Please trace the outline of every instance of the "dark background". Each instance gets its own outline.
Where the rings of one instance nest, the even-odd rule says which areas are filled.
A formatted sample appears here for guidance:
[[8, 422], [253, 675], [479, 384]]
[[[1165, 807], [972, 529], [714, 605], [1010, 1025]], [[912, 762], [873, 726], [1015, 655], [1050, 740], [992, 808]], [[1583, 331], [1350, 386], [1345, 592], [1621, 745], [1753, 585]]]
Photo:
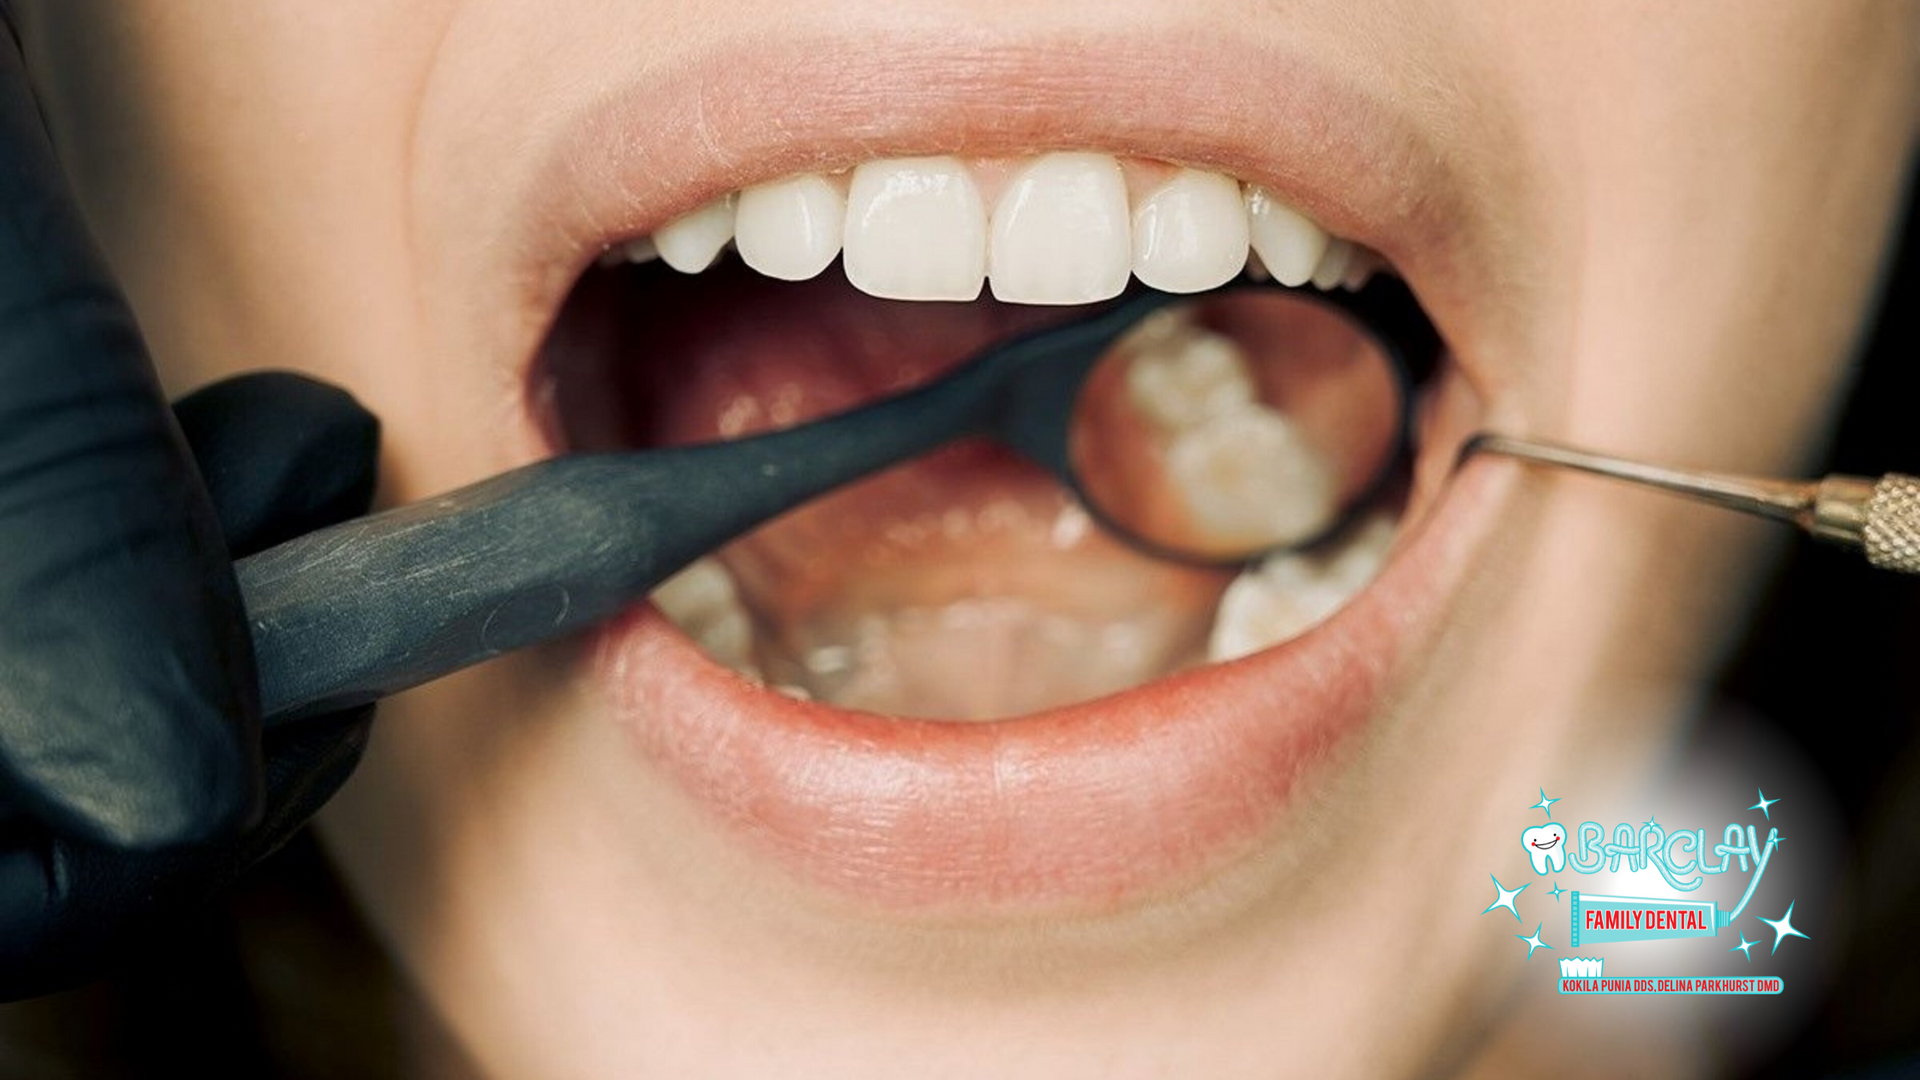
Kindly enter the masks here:
[[[1920, 1076], [1920, 839], [1920, 577], [1861, 571], [1858, 557], [1801, 538], [1771, 589], [1740, 652], [1723, 677], [1721, 692], [1775, 722], [1786, 740], [1822, 774], [1837, 799], [1854, 848], [1844, 889], [1852, 928], [1832, 994], [1784, 1055], [1755, 1078], [1820, 1076]], [[1892, 471], [1920, 474], [1920, 350], [1916, 350], [1916, 263], [1920, 261], [1919, 201], [1910, 191], [1905, 227], [1861, 376], [1844, 413], [1830, 456], [1829, 471], [1871, 475]]]

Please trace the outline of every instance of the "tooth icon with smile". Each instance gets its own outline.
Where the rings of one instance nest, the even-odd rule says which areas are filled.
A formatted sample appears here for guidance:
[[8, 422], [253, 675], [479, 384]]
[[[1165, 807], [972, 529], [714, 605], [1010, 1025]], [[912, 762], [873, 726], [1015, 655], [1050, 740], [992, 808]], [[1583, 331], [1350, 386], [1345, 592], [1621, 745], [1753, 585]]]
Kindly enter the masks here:
[[1544, 826], [1526, 829], [1521, 838], [1536, 874], [1547, 875], [1549, 864], [1555, 872], [1564, 871], [1566, 860], [1565, 845], [1566, 831], [1559, 823], [1550, 823]]

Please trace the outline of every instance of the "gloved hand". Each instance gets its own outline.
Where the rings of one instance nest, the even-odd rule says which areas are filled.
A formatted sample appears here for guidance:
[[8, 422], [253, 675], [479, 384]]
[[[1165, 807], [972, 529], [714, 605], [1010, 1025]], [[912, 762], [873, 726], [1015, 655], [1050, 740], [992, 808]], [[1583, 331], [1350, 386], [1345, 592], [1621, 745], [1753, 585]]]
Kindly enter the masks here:
[[182, 907], [199, 902], [288, 837], [337, 788], [361, 756], [370, 710], [303, 722], [262, 739], [249, 637], [231, 568], [232, 558], [366, 510], [374, 480], [378, 423], [344, 393], [296, 376], [267, 374], [216, 385], [167, 409], [130, 312], [88, 237], [60, 176], [9, 27], [0, 17], [0, 1001], [56, 990], [91, 976]]

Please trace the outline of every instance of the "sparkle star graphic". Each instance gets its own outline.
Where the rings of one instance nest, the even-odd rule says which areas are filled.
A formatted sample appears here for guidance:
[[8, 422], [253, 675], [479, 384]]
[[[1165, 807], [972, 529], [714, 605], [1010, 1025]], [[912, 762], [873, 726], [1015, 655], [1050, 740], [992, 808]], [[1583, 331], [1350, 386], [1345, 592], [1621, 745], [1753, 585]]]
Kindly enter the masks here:
[[1558, 902], [1560, 897], [1567, 890], [1561, 890], [1557, 884], [1557, 879], [1553, 884], [1553, 888], [1549, 890], [1549, 894], [1553, 897], [1556, 903]]
[[1551, 806], [1561, 800], [1557, 798], [1548, 798], [1545, 793], [1543, 787], [1539, 789], [1540, 795], [1540, 801], [1531, 807], [1541, 809], [1546, 813], [1548, 820], [1552, 820], [1552, 815]]
[[1540, 940], [1541, 924], [1536, 926], [1536, 929], [1531, 936], [1521, 935], [1516, 934], [1515, 937], [1528, 944], [1528, 953], [1527, 957], [1530, 961], [1532, 953], [1535, 949], [1543, 947], [1550, 949], [1554, 948]]
[[1750, 952], [1751, 948], [1758, 944], [1758, 941], [1751, 941], [1745, 938], [1744, 933], [1740, 933], [1740, 944], [1738, 944], [1727, 951], [1741, 951], [1750, 963], [1751, 959]]
[[1654, 817], [1650, 815], [1649, 819], [1645, 822], [1645, 826], [1650, 827], [1658, 827], [1658, 822]]
[[1518, 889], [1508, 890], [1499, 882], [1497, 878], [1490, 874], [1491, 878], [1497, 889], [1497, 897], [1493, 904], [1483, 911], [1484, 914], [1503, 907], [1512, 912], [1517, 922], [1519, 918], [1514, 902], [1515, 898], [1531, 883], [1524, 884]]
[[1748, 809], [1760, 809], [1768, 821], [1770, 821], [1770, 806], [1780, 801], [1777, 799], [1766, 799], [1763, 789], [1756, 789], [1759, 801]]
[[1791, 919], [1794, 905], [1791, 901], [1785, 914], [1776, 920], [1772, 920], [1756, 917], [1773, 930], [1776, 936], [1770, 954], [1777, 951], [1778, 946], [1785, 937], [1794, 936], [1810, 940], [1807, 935], [1792, 926]]

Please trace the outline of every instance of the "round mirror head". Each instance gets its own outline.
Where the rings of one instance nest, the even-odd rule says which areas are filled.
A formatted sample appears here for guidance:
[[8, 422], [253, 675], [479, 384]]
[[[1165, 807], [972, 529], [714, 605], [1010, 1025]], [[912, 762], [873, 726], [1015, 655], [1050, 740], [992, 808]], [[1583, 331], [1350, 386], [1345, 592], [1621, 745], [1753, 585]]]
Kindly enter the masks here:
[[1328, 301], [1268, 288], [1244, 288], [1174, 303], [1153, 313], [1117, 340], [1088, 373], [1075, 402], [1067, 438], [1072, 480], [1092, 512], [1111, 527], [1167, 555], [1203, 563], [1238, 563], [1272, 550], [1305, 546], [1329, 534], [1366, 503], [1396, 463], [1405, 426], [1407, 392], [1401, 367], [1385, 344], [1353, 316]]

